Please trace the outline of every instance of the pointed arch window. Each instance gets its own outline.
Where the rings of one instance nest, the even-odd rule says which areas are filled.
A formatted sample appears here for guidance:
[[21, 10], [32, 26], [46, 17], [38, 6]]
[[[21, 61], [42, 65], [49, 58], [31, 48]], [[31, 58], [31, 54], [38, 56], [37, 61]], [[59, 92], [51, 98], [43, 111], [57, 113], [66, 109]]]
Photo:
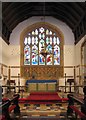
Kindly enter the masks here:
[[[24, 65], [59, 65], [61, 64], [60, 60], [61, 62], [61, 40], [57, 33], [54, 31], [45, 26], [39, 26], [41, 27], [36, 27], [36, 28], [28, 32], [28, 33], [24, 38], [24, 43], [23, 41], [24, 47]], [[41, 54], [42, 49], [46, 50], [43, 52], [47, 52], [48, 54], [47, 53], [46, 57]]]

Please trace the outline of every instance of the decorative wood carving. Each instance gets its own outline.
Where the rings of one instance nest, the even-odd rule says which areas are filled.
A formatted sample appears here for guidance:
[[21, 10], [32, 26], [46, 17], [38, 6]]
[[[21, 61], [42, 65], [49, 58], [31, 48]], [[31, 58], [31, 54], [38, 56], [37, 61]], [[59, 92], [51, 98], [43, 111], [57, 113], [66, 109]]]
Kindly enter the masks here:
[[21, 71], [21, 76], [25, 78], [26, 79], [28, 79], [32, 77], [33, 75], [35, 78], [36, 79], [44, 80], [43, 79], [45, 80], [50, 79], [50, 80], [55, 79], [59, 79], [59, 77], [63, 77], [63, 68], [62, 67], [48, 66], [31, 66], [29, 67], [25, 66], [20, 67], [22, 68]]

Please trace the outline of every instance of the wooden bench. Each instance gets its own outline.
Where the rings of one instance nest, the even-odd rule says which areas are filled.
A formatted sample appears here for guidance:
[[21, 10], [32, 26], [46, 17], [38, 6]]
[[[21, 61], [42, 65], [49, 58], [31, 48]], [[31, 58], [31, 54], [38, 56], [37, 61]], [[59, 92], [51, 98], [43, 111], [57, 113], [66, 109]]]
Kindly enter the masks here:
[[[19, 95], [17, 94], [15, 95], [14, 95], [12, 99], [10, 99], [6, 98], [2, 99], [2, 105], [0, 107], [0, 111], [2, 111], [1, 120], [11, 120], [9, 112], [10, 114], [12, 110], [13, 110], [15, 114], [20, 114], [20, 108], [18, 104]], [[3, 115], [4, 117], [5, 118], [2, 117]]]
[[76, 106], [72, 105], [70, 106], [69, 106], [75, 113], [77, 119], [78, 116], [84, 120], [86, 120], [86, 115], [79, 110], [78, 110]]

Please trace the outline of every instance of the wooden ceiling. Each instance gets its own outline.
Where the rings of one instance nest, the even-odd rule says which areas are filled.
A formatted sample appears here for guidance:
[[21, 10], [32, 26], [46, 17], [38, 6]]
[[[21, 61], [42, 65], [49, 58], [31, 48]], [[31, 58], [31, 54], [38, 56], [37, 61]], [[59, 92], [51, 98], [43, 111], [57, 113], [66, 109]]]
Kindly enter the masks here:
[[9, 42], [10, 35], [13, 29], [21, 22], [33, 16], [51, 16], [64, 22], [71, 28], [74, 34], [75, 38], [75, 45], [86, 33], [86, 2], [2, 2], [2, 36], [4, 40], [5, 40], [7, 44], [11, 44]]

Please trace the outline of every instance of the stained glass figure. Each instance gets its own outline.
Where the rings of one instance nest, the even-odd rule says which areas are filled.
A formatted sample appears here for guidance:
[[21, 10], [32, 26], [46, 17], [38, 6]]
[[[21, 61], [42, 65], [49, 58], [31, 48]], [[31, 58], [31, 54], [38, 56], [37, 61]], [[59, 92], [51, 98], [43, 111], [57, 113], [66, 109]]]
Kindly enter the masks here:
[[45, 65], [45, 57], [44, 56], [40, 54], [39, 57], [39, 65]]
[[52, 45], [49, 44], [46, 48], [46, 50], [50, 53], [52, 53]]
[[38, 65], [38, 48], [35, 44], [33, 47], [32, 45], [32, 65]]
[[56, 45], [54, 47], [54, 65], [60, 65], [60, 47]]
[[24, 65], [30, 65], [30, 48], [27, 44], [24, 49]]
[[52, 55], [47, 55], [46, 61], [47, 65], [52, 65]]

